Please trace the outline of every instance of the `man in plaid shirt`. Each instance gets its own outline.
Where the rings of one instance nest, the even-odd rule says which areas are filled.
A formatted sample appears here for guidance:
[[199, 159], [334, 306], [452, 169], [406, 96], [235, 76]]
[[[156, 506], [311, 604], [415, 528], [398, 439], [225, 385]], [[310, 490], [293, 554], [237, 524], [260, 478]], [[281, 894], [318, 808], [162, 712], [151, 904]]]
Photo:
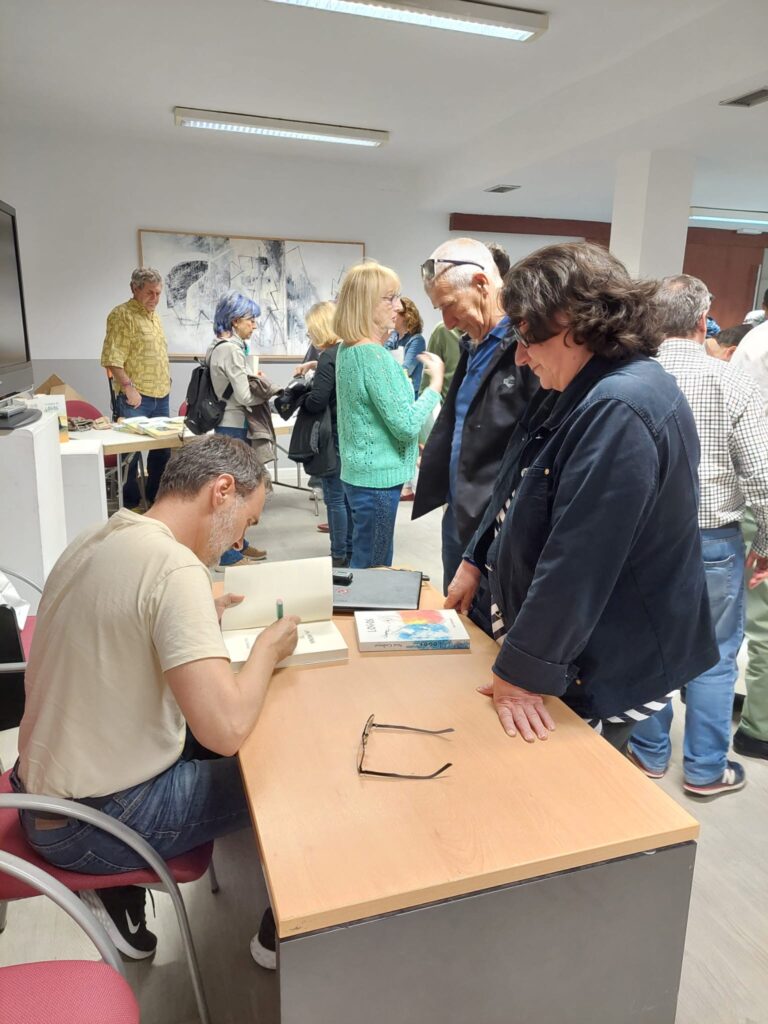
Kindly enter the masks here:
[[[759, 387], [753, 379], [728, 363], [708, 357], [704, 344], [711, 296], [705, 284], [694, 277], [682, 275], [663, 279], [658, 295], [664, 341], [659, 351], [659, 362], [673, 375], [690, 404], [701, 440], [699, 520], [709, 599], [720, 655], [718, 664], [687, 684], [684, 750], [684, 790], [694, 796], [712, 796], [739, 789], [746, 783], [743, 765], [727, 759], [731, 736], [731, 715], [737, 671], [736, 659], [744, 633], [744, 578], [745, 550], [740, 523], [749, 504], [758, 525], [745, 566], [753, 569], [748, 586], [753, 589], [768, 578], [768, 428]], [[669, 764], [672, 703], [636, 727], [630, 740], [629, 757], [652, 778], [662, 778]]]

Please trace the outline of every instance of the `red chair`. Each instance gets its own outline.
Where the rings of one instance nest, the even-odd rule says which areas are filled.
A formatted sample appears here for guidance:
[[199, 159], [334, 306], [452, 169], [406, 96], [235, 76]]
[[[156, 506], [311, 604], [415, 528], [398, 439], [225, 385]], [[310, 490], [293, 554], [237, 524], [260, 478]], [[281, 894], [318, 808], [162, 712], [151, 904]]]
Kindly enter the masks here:
[[[104, 414], [96, 407], [86, 401], [73, 399], [66, 401], [66, 410], [68, 418], [75, 418], [75, 417], [93, 420], [101, 418]], [[114, 473], [113, 478], [117, 487], [117, 455], [112, 454], [110, 455], [104, 455], [104, 462], [105, 470], [109, 473]]]
[[186, 416], [187, 411], [188, 407], [186, 400], [184, 400], [179, 408], [178, 415], [181, 416]]
[[62, 961], [27, 963], [0, 968], [0, 1024], [139, 1024], [140, 1016], [138, 1004], [125, 976], [124, 969], [117, 951], [99, 922], [75, 896], [46, 872], [11, 854], [0, 852], [0, 879], [7, 877], [20, 881], [47, 896], [79, 924], [94, 944], [102, 958], [101, 962], [91, 961]]
[[[72, 892], [129, 885], [162, 885], [171, 896], [185, 950], [201, 1024], [211, 1024], [188, 918], [178, 884], [197, 880], [210, 869], [213, 892], [218, 889], [212, 869], [212, 841], [166, 863], [146, 841], [126, 825], [95, 809], [76, 801], [12, 792], [9, 771], [0, 776], [0, 849], [18, 857], [46, 872]], [[27, 843], [17, 813], [20, 808], [74, 818], [100, 828], [121, 840], [145, 860], [150, 868], [109, 875], [92, 875], [64, 870], [51, 865], [38, 856]], [[22, 880], [0, 876], [0, 902], [26, 898], [39, 894]]]

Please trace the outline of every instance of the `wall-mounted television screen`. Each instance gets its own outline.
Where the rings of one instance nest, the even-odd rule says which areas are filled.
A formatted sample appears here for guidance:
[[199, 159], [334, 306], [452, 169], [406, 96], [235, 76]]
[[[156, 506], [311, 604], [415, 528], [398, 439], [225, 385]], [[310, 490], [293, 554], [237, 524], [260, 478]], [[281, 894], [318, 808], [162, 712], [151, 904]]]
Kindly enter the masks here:
[[32, 377], [19, 252], [16, 211], [10, 206], [0, 201], [0, 398], [30, 385]]

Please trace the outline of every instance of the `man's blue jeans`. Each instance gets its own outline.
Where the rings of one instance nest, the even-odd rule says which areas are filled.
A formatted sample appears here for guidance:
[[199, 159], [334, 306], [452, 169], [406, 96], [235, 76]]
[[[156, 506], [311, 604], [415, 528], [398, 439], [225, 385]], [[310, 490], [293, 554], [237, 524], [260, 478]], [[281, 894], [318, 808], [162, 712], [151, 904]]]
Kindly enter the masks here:
[[[739, 525], [701, 531], [708, 595], [721, 659], [715, 666], [687, 684], [684, 744], [684, 777], [687, 782], [697, 785], [705, 785], [720, 779], [724, 773], [730, 744], [733, 697], [738, 672], [736, 660], [744, 635], [744, 544]], [[673, 713], [671, 704], [651, 718], [641, 723], [634, 729], [629, 746], [646, 767], [663, 772], [669, 763], [671, 747], [669, 733]]]
[[443, 593], [447, 594], [448, 586], [453, 579], [460, 564], [466, 546], [459, 539], [454, 511], [452, 506], [449, 502], [443, 515], [442, 524], [442, 550], [443, 572]]
[[352, 556], [349, 564], [351, 568], [365, 568], [381, 566], [391, 566], [393, 557], [393, 537], [402, 484], [388, 488], [376, 488], [360, 487], [344, 482], [344, 491], [352, 512], [353, 525]]
[[[123, 417], [145, 416], [143, 417], [169, 416], [169, 395], [158, 398], [142, 395], [140, 405], [134, 408], [128, 405], [124, 393], [120, 393], [116, 400], [117, 415]], [[170, 449], [160, 449], [147, 452], [147, 472], [146, 495], [149, 505], [154, 502], [164, 468], [170, 456]], [[131, 458], [123, 489], [123, 501], [125, 506], [132, 508], [140, 504], [140, 493], [137, 478], [140, 455], [137, 451]]]
[[[208, 841], [248, 826], [250, 819], [236, 757], [185, 760], [183, 756], [162, 774], [138, 785], [114, 794], [98, 805], [98, 809], [133, 828], [166, 860], [186, 852]], [[65, 869], [95, 874], [113, 874], [144, 867], [142, 860], [114, 837], [77, 820], [56, 828], [36, 828], [36, 812], [26, 811], [20, 816], [28, 840], [37, 853], [51, 864]], [[185, 750], [186, 755], [203, 752], [193, 741]], [[97, 801], [83, 801], [95, 805]]]

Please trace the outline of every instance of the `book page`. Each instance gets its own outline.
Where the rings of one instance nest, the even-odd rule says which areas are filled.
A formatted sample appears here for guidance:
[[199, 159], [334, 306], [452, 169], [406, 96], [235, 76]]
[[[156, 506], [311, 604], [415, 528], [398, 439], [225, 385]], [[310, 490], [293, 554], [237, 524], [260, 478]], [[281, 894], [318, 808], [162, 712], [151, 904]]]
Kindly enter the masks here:
[[224, 581], [225, 593], [243, 594], [246, 598], [243, 602], [224, 611], [222, 619], [222, 630], [247, 629], [266, 626], [276, 619], [276, 599], [283, 600], [284, 615], [298, 615], [304, 623], [328, 620], [332, 617], [333, 598], [332, 583], [332, 565], [330, 556], [279, 562], [267, 562], [250, 565], [240, 564], [225, 568]]
[[[294, 652], [278, 663], [278, 668], [293, 664], [305, 664], [309, 665], [329, 661], [347, 660], [348, 652], [347, 645], [335, 624], [331, 621], [319, 621], [299, 625], [297, 643]], [[226, 631], [224, 635], [225, 644], [233, 664], [238, 664], [246, 661], [256, 640], [264, 630], [260, 629]]]

